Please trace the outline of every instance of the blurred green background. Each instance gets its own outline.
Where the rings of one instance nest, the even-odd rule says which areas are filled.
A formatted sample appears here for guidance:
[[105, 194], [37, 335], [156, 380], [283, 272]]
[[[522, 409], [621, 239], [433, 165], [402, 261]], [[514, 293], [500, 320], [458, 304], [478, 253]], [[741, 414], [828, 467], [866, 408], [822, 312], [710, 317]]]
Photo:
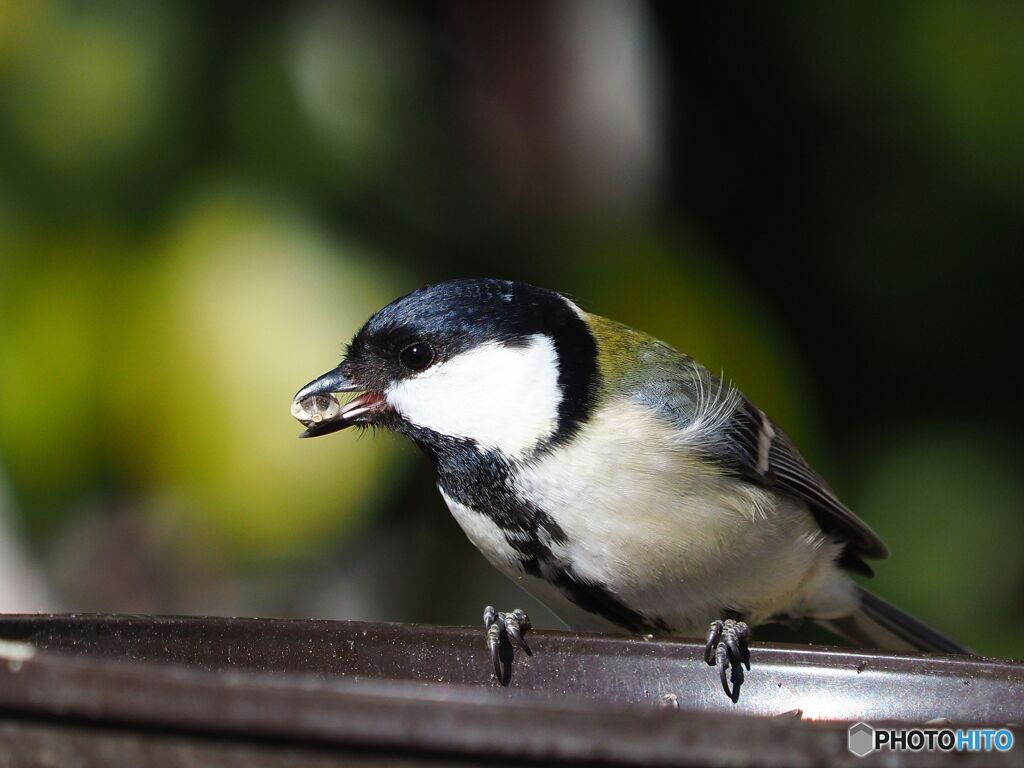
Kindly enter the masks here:
[[524, 279], [568, 292], [588, 309], [650, 331], [730, 376], [787, 429], [842, 496], [889, 544], [894, 557], [879, 565], [872, 588], [985, 653], [1021, 656], [1024, 642], [1024, 486], [1017, 367], [1024, 230], [1024, 5], [996, 2], [698, 4], [601, 0], [549, 3], [189, 2], [0, 1], [0, 609], [251, 614], [476, 623], [484, 603], [527, 607], [541, 626], [557, 622], [485, 564], [451, 520], [416, 449], [384, 435], [300, 441], [287, 407], [296, 388], [338, 362], [344, 344], [373, 309], [426, 282], [467, 275]]

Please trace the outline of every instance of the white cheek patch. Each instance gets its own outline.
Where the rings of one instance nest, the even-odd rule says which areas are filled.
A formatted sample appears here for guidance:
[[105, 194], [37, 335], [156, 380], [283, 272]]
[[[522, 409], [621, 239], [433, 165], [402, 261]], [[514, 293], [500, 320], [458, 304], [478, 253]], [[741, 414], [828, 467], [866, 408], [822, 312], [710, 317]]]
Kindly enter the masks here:
[[510, 456], [522, 455], [556, 430], [561, 393], [558, 384], [558, 362], [553, 343], [548, 336], [534, 335], [522, 346], [505, 346], [498, 343], [487, 343], [435, 366], [415, 377], [393, 384], [386, 392], [387, 400], [401, 415], [414, 424], [447, 436], [473, 439], [482, 447], [500, 450]]

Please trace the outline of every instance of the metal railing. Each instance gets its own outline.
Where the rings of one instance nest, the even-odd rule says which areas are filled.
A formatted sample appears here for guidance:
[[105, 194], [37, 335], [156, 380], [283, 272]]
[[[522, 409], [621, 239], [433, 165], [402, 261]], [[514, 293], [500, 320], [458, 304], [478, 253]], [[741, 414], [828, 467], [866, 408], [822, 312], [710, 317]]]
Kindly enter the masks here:
[[[1024, 721], [1024, 663], [989, 659], [896, 654], [848, 649], [753, 643], [752, 668], [735, 705], [721, 691], [716, 674], [703, 663], [699, 643], [538, 631], [530, 635], [533, 657], [517, 656], [509, 686], [495, 682], [481, 629], [297, 620], [108, 616], [0, 616], [0, 765], [34, 765], [27, 756], [74, 750], [78, 764], [173, 765], [189, 764], [324, 765], [349, 761], [456, 759], [469, 764], [602, 762], [616, 764], [751, 765], [866, 765], [847, 751], [847, 727], [852, 721], [924, 723], [938, 719], [958, 725], [1000, 726]], [[1015, 764], [1021, 745], [1010, 753], [962, 755], [960, 763]], [[903, 753], [901, 765], [941, 764], [943, 754]]]

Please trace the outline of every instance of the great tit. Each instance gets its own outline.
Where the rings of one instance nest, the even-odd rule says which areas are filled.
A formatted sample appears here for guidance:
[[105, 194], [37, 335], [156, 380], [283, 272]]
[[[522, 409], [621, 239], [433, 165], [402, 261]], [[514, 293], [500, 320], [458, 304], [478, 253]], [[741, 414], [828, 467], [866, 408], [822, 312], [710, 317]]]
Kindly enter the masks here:
[[[888, 649], [967, 653], [965, 649], [855, 584], [849, 574], [873, 575], [865, 560], [887, 557], [887, 548], [871, 528], [850, 511], [802, 457], [786, 433], [742, 393], [686, 355], [645, 334], [588, 312], [557, 292], [517, 282], [467, 278], [421, 288], [380, 309], [357, 333], [340, 365], [298, 390], [291, 411], [307, 428], [302, 437], [322, 436], [353, 425], [381, 427], [411, 438], [433, 462], [442, 498], [467, 536], [493, 565], [536, 596], [574, 629], [706, 637], [705, 662], [718, 667], [722, 688], [735, 703], [749, 662], [748, 627], [772, 621], [809, 619], [858, 644]], [[496, 675], [508, 681], [499, 651], [512, 645], [525, 649], [529, 619], [523, 611], [498, 612], [488, 606], [483, 620]], [[334, 394], [362, 392], [340, 408]]]

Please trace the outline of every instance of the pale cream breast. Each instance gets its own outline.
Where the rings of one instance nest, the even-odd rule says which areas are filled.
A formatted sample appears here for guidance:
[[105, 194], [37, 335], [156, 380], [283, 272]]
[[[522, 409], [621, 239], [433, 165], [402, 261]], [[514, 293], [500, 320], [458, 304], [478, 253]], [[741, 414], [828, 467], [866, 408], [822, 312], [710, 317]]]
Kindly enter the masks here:
[[755, 622], [814, 602], [810, 591], [820, 591], [822, 579], [831, 579], [838, 546], [826, 540], [803, 504], [730, 477], [700, 458], [689, 435], [640, 402], [624, 399], [598, 409], [571, 442], [522, 467], [516, 475], [517, 492], [550, 515], [565, 533], [565, 543], [552, 543], [553, 555], [571, 564], [576, 575], [607, 587], [628, 606], [680, 630], [699, 631], [725, 607], [745, 611]]

